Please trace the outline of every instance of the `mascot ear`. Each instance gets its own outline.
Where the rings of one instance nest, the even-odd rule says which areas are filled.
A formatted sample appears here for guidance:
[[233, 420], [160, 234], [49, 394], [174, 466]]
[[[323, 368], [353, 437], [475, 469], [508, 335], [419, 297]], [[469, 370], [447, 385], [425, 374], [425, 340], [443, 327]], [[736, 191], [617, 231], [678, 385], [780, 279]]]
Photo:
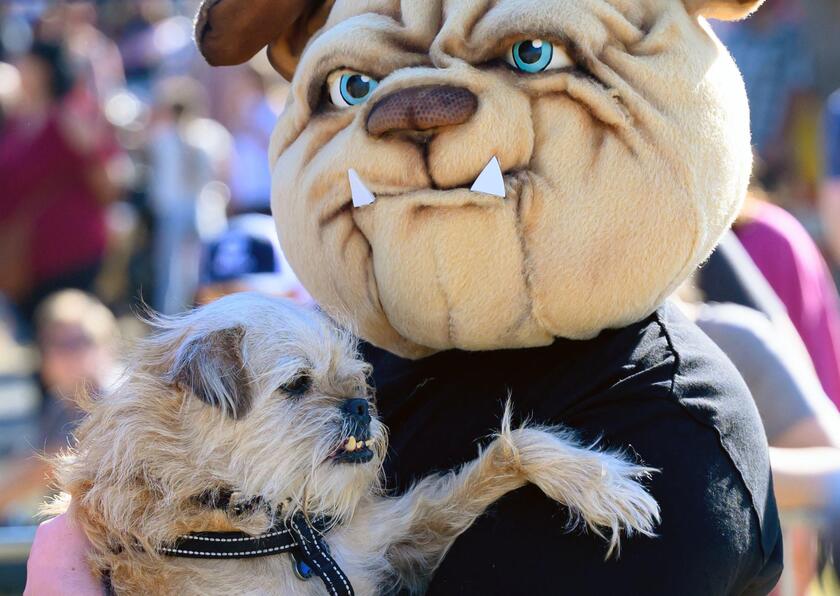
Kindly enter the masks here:
[[332, 0], [202, 0], [195, 24], [195, 36], [197, 45], [208, 63], [214, 66], [221, 66], [241, 64], [249, 60], [264, 47], [269, 46], [269, 58], [275, 69], [286, 78], [290, 80], [306, 42], [325, 22], [332, 4]]
[[756, 10], [765, 0], [684, 0], [689, 13], [708, 18], [722, 20], [737, 20], [745, 18]]

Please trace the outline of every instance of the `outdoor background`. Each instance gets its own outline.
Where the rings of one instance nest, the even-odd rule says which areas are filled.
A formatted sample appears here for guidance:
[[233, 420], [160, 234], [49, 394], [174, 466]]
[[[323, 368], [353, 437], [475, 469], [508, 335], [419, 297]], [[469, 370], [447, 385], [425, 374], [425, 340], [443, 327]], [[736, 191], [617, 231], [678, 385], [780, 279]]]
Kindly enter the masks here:
[[[33, 455], [54, 453], [68, 442], [79, 413], [72, 402], [79, 388], [101, 393], [119, 372], [121, 347], [145, 332], [136, 315], [148, 306], [171, 315], [232, 290], [255, 288], [307, 302], [281, 255], [264, 267], [257, 257], [260, 241], [278, 252], [263, 219], [243, 214], [269, 214], [269, 173], [266, 155], [270, 132], [285, 102], [286, 84], [261, 56], [241, 67], [209, 69], [193, 46], [191, 24], [198, 0], [102, 0], [96, 1], [0, 0], [0, 594], [22, 591], [25, 559], [38, 506], [49, 491], [45, 465]], [[840, 403], [840, 337], [830, 331], [840, 318], [834, 284], [840, 262], [840, 91], [840, 41], [839, 0], [768, 0], [764, 8], [746, 23], [714, 25], [744, 73], [750, 98], [757, 164], [751, 204], [739, 222], [739, 236], [786, 307], [809, 352], [824, 393], [833, 404]], [[785, 509], [788, 573], [779, 590], [786, 594], [837, 593], [829, 546], [837, 533], [835, 509], [840, 509], [840, 456], [826, 478], [839, 492], [827, 492], [822, 505]], [[815, 271], [795, 271], [771, 249], [750, 247], [749, 224], [761, 219], [766, 203], [783, 207], [802, 226], [788, 229], [794, 250], [814, 251], [805, 260]], [[812, 300], [819, 285], [818, 305], [803, 307], [819, 309], [813, 346], [791, 300]], [[797, 236], [803, 228], [808, 233], [807, 248]], [[237, 242], [221, 241], [237, 229]], [[829, 291], [819, 283], [820, 276], [832, 283]]]

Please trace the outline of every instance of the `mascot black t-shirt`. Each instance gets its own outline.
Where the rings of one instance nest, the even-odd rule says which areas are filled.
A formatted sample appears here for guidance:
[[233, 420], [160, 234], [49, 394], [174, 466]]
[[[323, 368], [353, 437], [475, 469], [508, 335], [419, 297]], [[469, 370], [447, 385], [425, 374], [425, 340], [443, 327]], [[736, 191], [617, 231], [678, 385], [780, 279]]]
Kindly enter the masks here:
[[579, 529], [567, 531], [567, 511], [531, 485], [505, 496], [458, 539], [435, 574], [428, 594], [520, 594], [673, 595], [766, 594], [777, 581], [782, 565], [782, 543], [774, 497], [768, 490], [766, 441], [755, 406], [738, 373], [718, 348], [672, 306], [664, 306], [644, 321], [621, 329], [605, 331], [589, 342], [558, 339], [549, 347], [485, 352], [448, 351], [417, 361], [405, 360], [365, 344], [365, 356], [373, 365], [378, 407], [392, 435], [386, 470], [390, 489], [404, 490], [414, 479], [435, 471], [444, 471], [475, 458], [477, 448], [498, 427], [504, 401], [510, 396], [519, 422], [526, 418], [537, 424], [563, 424], [575, 429], [584, 443], [598, 441], [603, 448], [626, 449], [642, 463], [658, 469], [648, 486], [660, 505], [662, 517], [657, 538], [623, 537], [620, 557], [605, 560], [607, 542]]

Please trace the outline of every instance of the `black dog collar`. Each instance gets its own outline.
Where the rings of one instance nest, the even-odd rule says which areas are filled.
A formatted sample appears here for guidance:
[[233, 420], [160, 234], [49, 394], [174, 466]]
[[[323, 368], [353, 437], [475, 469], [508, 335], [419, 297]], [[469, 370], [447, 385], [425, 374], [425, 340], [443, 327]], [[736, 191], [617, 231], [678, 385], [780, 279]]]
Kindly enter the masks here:
[[293, 554], [296, 573], [304, 580], [314, 574], [321, 579], [331, 596], [355, 596], [349, 580], [331, 555], [323, 537], [324, 523], [311, 524], [302, 514], [297, 513], [287, 522], [279, 522], [266, 533], [254, 536], [240, 532], [199, 532], [179, 537], [170, 545], [160, 549], [162, 554], [176, 557], [210, 559], [241, 559], [267, 556], [284, 553]]

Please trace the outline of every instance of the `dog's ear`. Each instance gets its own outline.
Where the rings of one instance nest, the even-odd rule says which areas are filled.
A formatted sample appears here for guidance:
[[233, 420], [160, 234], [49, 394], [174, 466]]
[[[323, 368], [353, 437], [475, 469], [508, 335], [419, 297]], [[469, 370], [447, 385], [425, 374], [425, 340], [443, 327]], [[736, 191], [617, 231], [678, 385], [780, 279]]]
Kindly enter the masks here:
[[250, 380], [244, 365], [242, 342], [245, 334], [244, 328], [237, 326], [230, 328], [211, 332], [192, 339], [179, 350], [169, 376], [169, 381], [178, 387], [188, 390], [204, 402], [220, 408], [233, 418], [240, 418], [248, 412], [251, 406]]
[[281, 75], [290, 80], [306, 42], [325, 22], [334, 0], [203, 0], [195, 21], [195, 36], [198, 47], [209, 64], [216, 66], [243, 64], [265, 47], [269, 46], [269, 57], [273, 66]]
[[765, 0], [684, 0], [689, 13], [709, 18], [721, 20], [737, 20], [745, 18], [759, 8], [759, 7]]

